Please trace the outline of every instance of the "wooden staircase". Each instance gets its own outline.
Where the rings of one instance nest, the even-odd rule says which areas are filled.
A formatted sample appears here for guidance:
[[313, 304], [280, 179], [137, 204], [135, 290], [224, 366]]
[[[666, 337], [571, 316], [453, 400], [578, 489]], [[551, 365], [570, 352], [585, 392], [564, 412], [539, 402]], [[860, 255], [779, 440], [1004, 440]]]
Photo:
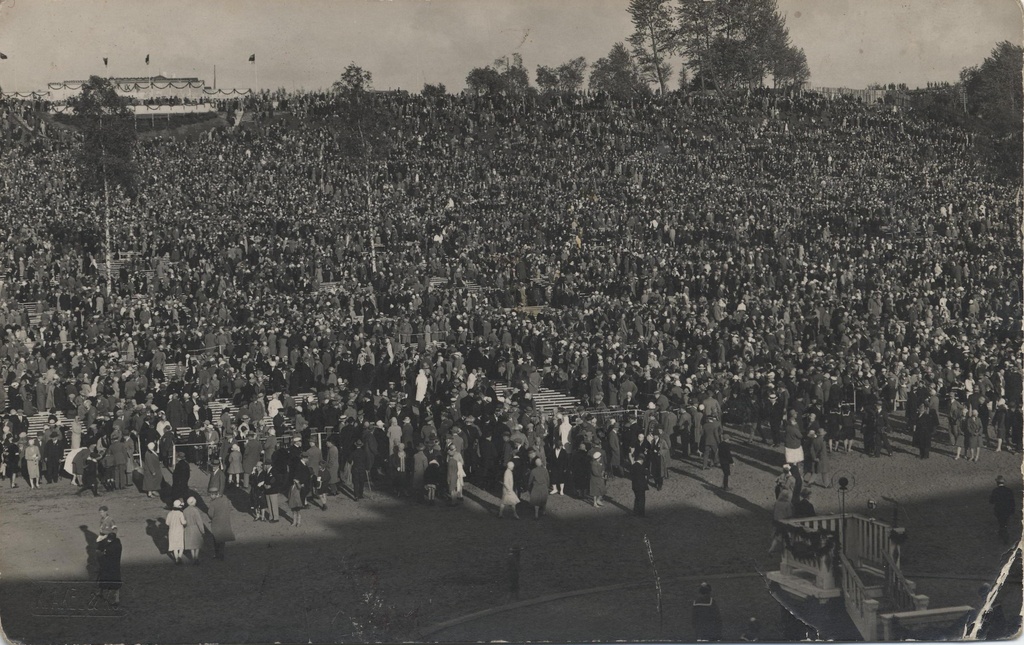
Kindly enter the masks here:
[[[766, 574], [774, 589], [789, 598], [830, 606], [832, 612], [844, 612], [863, 640], [870, 641], [902, 639], [907, 633], [937, 633], [946, 628], [951, 636], [970, 608], [966, 606], [930, 609], [928, 596], [916, 593], [916, 584], [904, 577], [899, 565], [899, 545], [894, 538], [901, 535], [900, 531], [883, 522], [855, 514], [785, 520], [782, 524], [795, 535], [813, 535], [815, 540], [834, 539], [835, 548], [826, 553], [817, 553], [804, 547], [798, 550], [795, 542], [784, 548], [779, 570]], [[836, 634], [821, 633], [823, 639], [841, 638]]]
[[[543, 412], [555, 412], [561, 410], [576, 410], [580, 405], [580, 401], [576, 398], [563, 393], [559, 391], [541, 387], [537, 392], [533, 393], [531, 397], [537, 410]], [[500, 400], [510, 399], [516, 394], [517, 389], [510, 386], [497, 386], [495, 390]]]
[[472, 281], [464, 281], [464, 285], [451, 285], [449, 279], [435, 276], [430, 278], [429, 285], [432, 290], [441, 289], [450, 289], [454, 290], [461, 289], [466, 290], [469, 294], [478, 295], [484, 291], [484, 287]]

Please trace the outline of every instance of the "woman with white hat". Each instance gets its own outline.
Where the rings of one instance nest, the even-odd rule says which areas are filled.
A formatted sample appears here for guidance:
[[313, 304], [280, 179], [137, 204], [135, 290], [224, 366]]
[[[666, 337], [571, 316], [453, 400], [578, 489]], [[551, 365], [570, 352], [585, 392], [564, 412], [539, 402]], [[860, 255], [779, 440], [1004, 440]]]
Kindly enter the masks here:
[[504, 508], [509, 505], [512, 509], [514, 518], [519, 519], [516, 507], [520, 500], [515, 491], [514, 477], [515, 461], [507, 461], [506, 468], [502, 480], [502, 495], [500, 499], [497, 517], [500, 519], [503, 515]]

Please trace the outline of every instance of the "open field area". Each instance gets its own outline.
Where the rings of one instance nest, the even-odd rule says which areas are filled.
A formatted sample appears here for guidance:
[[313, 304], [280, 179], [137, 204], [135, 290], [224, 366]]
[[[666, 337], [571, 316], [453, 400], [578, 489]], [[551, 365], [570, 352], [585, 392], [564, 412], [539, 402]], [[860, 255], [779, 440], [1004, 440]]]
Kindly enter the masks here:
[[[772, 482], [781, 456], [756, 444], [737, 443], [733, 491], [720, 491], [720, 472], [676, 461], [663, 491], [649, 493], [647, 519], [633, 518], [627, 479], [611, 481], [609, 501], [600, 510], [568, 497], [552, 497], [546, 518], [495, 520], [495, 496], [470, 487], [464, 506], [424, 506], [376, 490], [359, 504], [343, 496], [331, 498], [327, 511], [305, 510], [302, 525], [254, 523], [247, 514], [248, 497], [237, 489], [230, 496], [238, 512], [232, 517], [238, 541], [229, 544], [224, 562], [207, 557], [198, 567], [172, 564], [160, 526], [167, 510], [134, 490], [77, 498], [66, 481], [37, 491], [0, 489], [1, 599], [3, 627], [10, 638], [31, 643], [74, 642], [87, 632], [90, 640], [110, 642], [318, 642], [416, 638], [431, 640], [551, 639], [556, 640], [690, 638], [689, 606], [701, 577], [709, 575], [726, 618], [725, 638], [736, 639], [747, 617], [759, 618], [766, 638], [781, 635], [780, 612], [757, 574], [778, 568], [778, 556], [767, 555]], [[847, 500], [848, 512], [868, 513], [867, 500], [879, 500], [875, 516], [888, 520], [890, 510], [880, 497], [897, 496], [903, 503], [901, 519], [910, 536], [903, 555], [903, 570], [930, 598], [933, 607], [975, 603], [978, 584], [997, 575], [1004, 552], [986, 499], [996, 473], [1007, 475], [1011, 487], [1020, 491], [1019, 456], [986, 452], [979, 464], [951, 460], [940, 445], [930, 461], [918, 460], [899, 439], [894, 458], [869, 459], [857, 453], [834, 456], [834, 472], [856, 479]], [[124, 544], [123, 617], [41, 617], [41, 582], [88, 580], [87, 538], [96, 528], [96, 509], [101, 503], [110, 506]], [[432, 631], [430, 626], [506, 603], [505, 549], [514, 544], [525, 546], [521, 568], [523, 600], [609, 586], [616, 589], [548, 601]], [[652, 573], [642, 540], [649, 537], [663, 583], [665, 620], [659, 628]], [[816, 487], [811, 498], [820, 514], [840, 512], [837, 491]], [[206, 476], [193, 468], [192, 489], [205, 492]]]

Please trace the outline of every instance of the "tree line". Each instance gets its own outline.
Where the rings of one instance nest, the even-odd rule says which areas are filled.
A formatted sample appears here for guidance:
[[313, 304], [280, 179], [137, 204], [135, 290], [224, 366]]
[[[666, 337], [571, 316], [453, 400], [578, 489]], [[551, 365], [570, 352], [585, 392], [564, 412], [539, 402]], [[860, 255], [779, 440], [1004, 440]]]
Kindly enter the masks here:
[[[670, 91], [669, 82], [678, 73], [678, 88], [723, 91], [763, 85], [769, 76], [776, 86], [800, 86], [808, 81], [810, 73], [804, 52], [791, 43], [784, 17], [780, 14], [775, 0], [631, 0], [628, 9], [635, 31], [623, 42], [615, 43], [607, 55], [590, 64], [580, 56], [555, 67], [539, 65], [534, 76], [537, 91], [544, 93], [581, 91], [586, 81], [590, 90], [620, 97]], [[516, 94], [531, 90], [530, 77], [519, 53], [473, 69], [466, 76], [467, 90], [479, 94]]]

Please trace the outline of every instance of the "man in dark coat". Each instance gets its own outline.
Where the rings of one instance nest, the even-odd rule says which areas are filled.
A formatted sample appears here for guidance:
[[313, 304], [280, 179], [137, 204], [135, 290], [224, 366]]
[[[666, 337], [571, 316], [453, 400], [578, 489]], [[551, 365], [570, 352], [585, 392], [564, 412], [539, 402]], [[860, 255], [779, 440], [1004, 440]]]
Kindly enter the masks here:
[[1010, 518], [1015, 514], [1016, 508], [1016, 497], [1012, 490], [1005, 485], [1005, 478], [1000, 474], [996, 479], [997, 486], [993, 490], [990, 495], [989, 502], [993, 507], [993, 511], [997, 520], [999, 537], [1006, 545], [1010, 541], [1008, 529], [1008, 523]]
[[309, 457], [304, 453], [300, 458], [300, 462], [293, 467], [292, 472], [292, 480], [299, 483], [300, 498], [304, 509], [308, 506], [307, 499], [312, 489], [313, 477], [314, 474], [309, 465]]
[[608, 455], [609, 471], [611, 475], [617, 477], [621, 475], [621, 459], [622, 451], [620, 438], [614, 420], [612, 422], [608, 430], [607, 437], [607, 451]]
[[[99, 595], [110, 603], [115, 608], [119, 606], [119, 592], [122, 584], [121, 575], [121, 564], [122, 546], [115, 529], [98, 537], [96, 544]], [[112, 599], [106, 598], [109, 591]]]
[[698, 597], [693, 601], [692, 612], [692, 622], [696, 641], [720, 641], [722, 637], [722, 620], [720, 610], [713, 596], [709, 583], [702, 582], [698, 590]]
[[48, 483], [54, 483], [60, 481], [60, 466], [63, 459], [63, 442], [58, 431], [54, 429], [47, 437], [43, 444], [42, 453], [42, 458], [44, 465], [44, 475]]
[[99, 476], [99, 455], [96, 446], [92, 446], [83, 465], [82, 476], [82, 484], [76, 494], [79, 495], [87, 490], [91, 490], [94, 496], [99, 496], [98, 490]]
[[781, 401], [775, 392], [771, 392], [768, 396], [767, 414], [773, 447], [778, 446], [782, 441], [782, 429], [785, 418], [786, 409], [785, 402]]
[[935, 410], [928, 407], [926, 403], [921, 403], [918, 408], [919, 414], [914, 426], [914, 441], [916, 446], [920, 452], [920, 458], [925, 459], [929, 458], [931, 443], [935, 432], [939, 426], [939, 422], [937, 414]]
[[186, 500], [189, 496], [189, 489], [190, 467], [188, 463], [184, 458], [184, 454], [180, 452], [176, 455], [177, 462], [172, 473], [172, 477], [171, 500]]
[[731, 443], [728, 438], [728, 436], [723, 434], [721, 441], [718, 447], [719, 455], [719, 461], [723, 474], [723, 481], [722, 486], [723, 490], [729, 490], [729, 480], [731, 473], [731, 466], [733, 462]]
[[364, 448], [364, 443], [362, 439], [358, 439], [355, 443], [355, 447], [351, 455], [352, 465], [351, 469], [353, 485], [353, 493], [356, 500], [362, 499], [367, 480], [370, 463], [367, 457], [367, 452]]
[[215, 559], [224, 560], [224, 547], [227, 542], [235, 540], [230, 517], [232, 510], [230, 502], [223, 494], [221, 490], [210, 490], [211, 499], [208, 506], [208, 515], [211, 521], [210, 532], [214, 539]]
[[222, 467], [220, 459], [215, 456], [211, 459], [212, 470], [209, 479], [207, 489], [209, 493], [214, 490], [221, 491], [225, 490], [227, 482], [227, 476]]
[[255, 432], [250, 432], [243, 447], [242, 470], [243, 489], [249, 489], [250, 485], [249, 480], [252, 472], [261, 459], [262, 445], [257, 437]]
[[812, 491], [808, 488], [803, 488], [800, 492], [799, 500], [793, 503], [793, 518], [800, 518], [814, 517], [816, 514], [815, 508], [809, 499]]
[[634, 495], [634, 514], [640, 517], [645, 517], [646, 492], [649, 488], [647, 473], [643, 457], [638, 457], [631, 466], [630, 475], [632, 488]]

